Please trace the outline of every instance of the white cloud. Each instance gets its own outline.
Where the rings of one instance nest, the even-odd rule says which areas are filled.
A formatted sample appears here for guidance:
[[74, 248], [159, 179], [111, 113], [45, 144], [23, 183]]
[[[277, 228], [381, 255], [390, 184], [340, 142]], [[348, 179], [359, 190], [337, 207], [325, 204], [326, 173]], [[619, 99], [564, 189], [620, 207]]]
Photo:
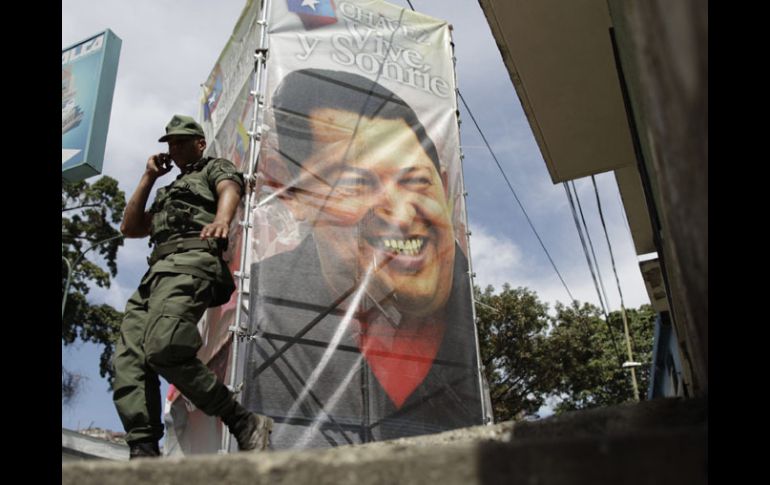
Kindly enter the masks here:
[[[627, 258], [620, 261], [616, 261], [621, 288], [626, 308], [636, 308], [643, 304], [649, 304], [649, 300], [640, 271], [633, 258]], [[599, 306], [599, 301], [596, 289], [584, 258], [580, 262], [575, 264], [569, 271], [561, 273], [573, 297], [581, 303], [586, 302]], [[568, 294], [555, 272], [549, 267], [550, 271], [544, 271], [543, 276], [520, 284], [535, 290], [542, 301], [547, 302], [552, 310], [556, 301], [566, 304], [570, 301]], [[620, 310], [620, 301], [616, 281], [610, 265], [600, 268], [605, 289], [609, 303], [608, 311]]]
[[[482, 288], [492, 284], [498, 292], [506, 281], [513, 287], [526, 287], [536, 292], [540, 300], [553, 309], [556, 302], [568, 303], [570, 299], [567, 291], [540, 247], [532, 248], [526, 253], [512, 240], [500, 234], [494, 234], [485, 227], [474, 224], [470, 244], [476, 278], [475, 283]], [[626, 308], [635, 308], [649, 301], [629, 236], [620, 229], [610, 234], [624, 301]], [[588, 302], [599, 306], [598, 296], [582, 250], [573, 248], [572, 255], [566, 258], [556, 258], [556, 264], [572, 296], [580, 302]], [[599, 262], [601, 275], [609, 303], [609, 311], [620, 310], [620, 299], [609, 256], [604, 257], [606, 250], [603, 234], [594, 233], [593, 238]], [[556, 256], [551, 247], [552, 256]]]
[[[145, 239], [125, 239], [123, 247], [118, 250], [117, 266], [118, 270], [117, 276], [111, 279], [110, 288], [102, 288], [92, 284], [87, 299], [93, 304], [107, 304], [122, 312], [127, 301], [136, 288], [147, 267], [146, 259], [150, 252], [146, 237]], [[106, 265], [101, 257], [91, 257], [97, 264], [106, 269]]]
[[119, 311], [123, 311], [130, 296], [135, 289], [123, 286], [119, 280], [113, 278], [110, 288], [103, 288], [96, 286], [92, 286], [87, 299], [93, 304], [107, 304]]
[[493, 285], [498, 291], [506, 281], [514, 286], [521, 266], [521, 250], [510, 240], [493, 235], [483, 226], [478, 225], [473, 227], [470, 245], [472, 257], [473, 270], [476, 274], [475, 283], [483, 289], [488, 285]]

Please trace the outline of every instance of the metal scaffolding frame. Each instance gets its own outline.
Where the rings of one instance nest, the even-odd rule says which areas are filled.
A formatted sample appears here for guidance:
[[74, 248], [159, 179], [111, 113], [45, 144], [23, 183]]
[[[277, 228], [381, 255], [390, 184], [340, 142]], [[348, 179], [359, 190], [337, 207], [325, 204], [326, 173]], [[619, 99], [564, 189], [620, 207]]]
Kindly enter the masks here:
[[[261, 0], [260, 4], [259, 19], [257, 23], [261, 29], [259, 41], [254, 53], [253, 89], [249, 92], [254, 100], [253, 107], [253, 113], [249, 132], [248, 170], [244, 176], [247, 188], [243, 208], [243, 219], [238, 223], [242, 226], [239, 270], [234, 272], [236, 279], [236, 310], [233, 324], [228, 329], [233, 335], [231, 343], [231, 360], [229, 368], [230, 376], [228, 386], [238, 396], [244, 383], [236, 384], [239, 343], [248, 336], [247, 326], [241, 324], [244, 305], [244, 297], [248, 300], [248, 286], [245, 281], [249, 278], [249, 271], [246, 267], [248, 243], [251, 229], [250, 215], [255, 194], [254, 188], [256, 180], [263, 130], [262, 116], [264, 107], [266, 63], [268, 54], [267, 15], [270, 0]], [[222, 430], [221, 448], [218, 453], [228, 453], [230, 446], [230, 434], [225, 424], [221, 422]]]
[[[462, 151], [462, 144], [459, 138], [461, 123], [458, 98], [459, 96], [459, 87], [457, 87], [456, 70], [456, 58], [454, 55], [454, 41], [451, 39], [453, 70], [455, 77], [455, 90], [456, 94], [455, 99], [457, 124], [458, 128], [459, 155], [460, 159], [463, 204], [466, 245], [468, 252], [467, 256], [468, 264], [468, 281], [470, 286], [470, 290], [472, 317], [474, 332], [477, 361], [477, 367], [482, 414], [482, 422], [485, 424], [493, 424], [494, 420], [491, 403], [491, 398], [484, 374], [484, 367], [481, 359], [477, 316], [475, 308], [474, 281], [475, 273], [473, 269], [470, 245], [470, 237], [472, 233], [469, 229], [468, 221], [467, 200], [468, 193], [465, 189], [464, 166], [464, 155]], [[450, 29], [450, 40], [452, 36]]]

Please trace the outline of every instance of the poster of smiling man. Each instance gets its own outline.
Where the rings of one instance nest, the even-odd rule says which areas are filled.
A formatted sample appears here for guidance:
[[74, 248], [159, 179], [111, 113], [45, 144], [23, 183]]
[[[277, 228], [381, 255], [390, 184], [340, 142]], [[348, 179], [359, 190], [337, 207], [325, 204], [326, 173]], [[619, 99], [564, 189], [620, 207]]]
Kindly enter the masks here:
[[249, 334], [241, 354], [243, 405], [276, 420], [271, 442], [274, 449], [333, 446], [438, 432], [483, 423], [479, 368], [470, 286], [454, 71], [449, 24], [379, 0], [272, 0], [268, 25], [269, 51], [263, 121], [266, 127], [259, 159], [250, 254]]

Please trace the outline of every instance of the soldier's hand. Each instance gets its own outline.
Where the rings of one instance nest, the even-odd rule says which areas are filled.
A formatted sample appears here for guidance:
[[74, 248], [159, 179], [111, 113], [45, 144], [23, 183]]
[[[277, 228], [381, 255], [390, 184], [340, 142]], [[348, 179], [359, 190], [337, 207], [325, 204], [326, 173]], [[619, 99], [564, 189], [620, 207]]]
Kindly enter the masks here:
[[170, 157], [167, 153], [159, 153], [149, 157], [146, 168], [146, 173], [156, 178], [164, 175], [170, 171], [173, 167]]
[[229, 224], [214, 221], [213, 223], [207, 225], [201, 230], [200, 237], [201, 239], [212, 238], [228, 238]]

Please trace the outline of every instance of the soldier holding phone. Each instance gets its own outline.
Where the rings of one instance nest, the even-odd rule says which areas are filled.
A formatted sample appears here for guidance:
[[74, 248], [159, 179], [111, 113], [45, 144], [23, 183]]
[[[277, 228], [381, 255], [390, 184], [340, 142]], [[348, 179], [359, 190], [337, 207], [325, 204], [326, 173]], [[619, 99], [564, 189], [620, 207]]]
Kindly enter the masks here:
[[[230, 225], [244, 189], [243, 177], [229, 160], [202, 156], [207, 144], [203, 130], [190, 116], [175, 115], [166, 127], [166, 133], [158, 142], [168, 142], [169, 152], [150, 156], [139, 184], [127, 205], [120, 231], [127, 237], [149, 237], [154, 248], [148, 261], [149, 267], [136, 291], [127, 303], [118, 344], [113, 361], [115, 370], [114, 401], [125, 429], [131, 458], [159, 456], [158, 440], [163, 436], [159, 375], [175, 386], [194, 404], [208, 415], [219, 416], [236, 438], [241, 451], [267, 449], [272, 419], [248, 411], [235, 400], [233, 394], [196, 356], [202, 342], [196, 325], [207, 308], [222, 305], [230, 299], [235, 287], [230, 271], [221, 255], [226, 247]], [[144, 211], [155, 180], [171, 171], [174, 164], [182, 171], [172, 183], [159, 189], [149, 210]]]

